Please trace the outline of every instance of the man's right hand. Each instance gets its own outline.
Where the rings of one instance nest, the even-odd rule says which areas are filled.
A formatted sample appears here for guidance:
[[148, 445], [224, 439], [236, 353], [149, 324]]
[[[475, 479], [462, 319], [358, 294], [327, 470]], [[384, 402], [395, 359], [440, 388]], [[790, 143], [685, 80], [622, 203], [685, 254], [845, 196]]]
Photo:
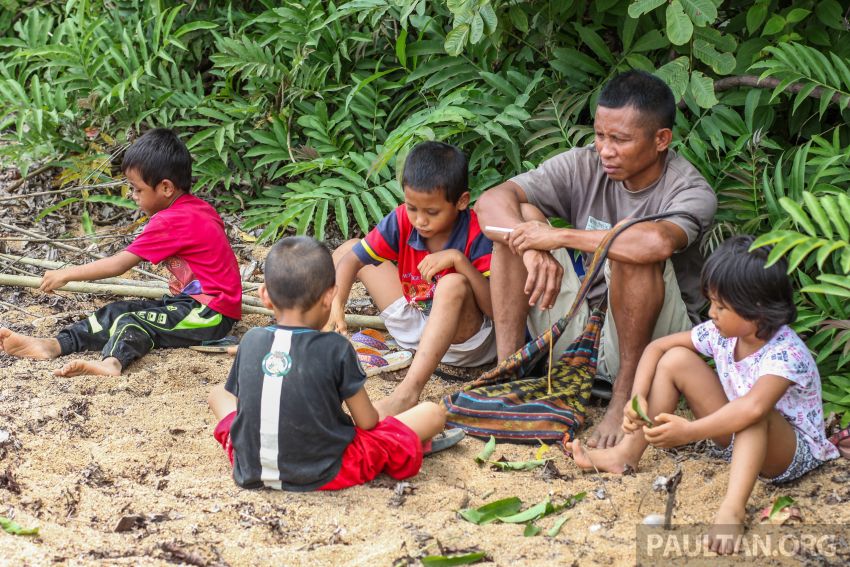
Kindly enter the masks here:
[[550, 252], [531, 249], [522, 253], [522, 259], [528, 275], [524, 291], [529, 297], [529, 306], [539, 305], [541, 309], [549, 309], [553, 307], [556, 298], [559, 293], [564, 270], [558, 261], [554, 258]]

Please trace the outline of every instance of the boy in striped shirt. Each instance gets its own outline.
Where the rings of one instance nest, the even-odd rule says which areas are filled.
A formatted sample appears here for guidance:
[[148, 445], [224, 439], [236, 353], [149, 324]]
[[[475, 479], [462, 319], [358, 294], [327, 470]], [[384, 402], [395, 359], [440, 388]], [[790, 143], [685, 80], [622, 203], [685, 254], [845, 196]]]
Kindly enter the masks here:
[[403, 174], [404, 203], [388, 215], [364, 238], [347, 242], [335, 252], [337, 294], [334, 301], [328, 328], [345, 334], [344, 308], [355, 278], [363, 283], [379, 309], [389, 332], [401, 347], [415, 350], [416, 354], [404, 380], [390, 396], [377, 402], [376, 407], [382, 416], [398, 414], [414, 406], [439, 362], [457, 366], [478, 366], [493, 361], [496, 355], [489, 284], [492, 243], [482, 232], [475, 213], [469, 208], [468, 161], [458, 148], [445, 143], [430, 141], [417, 145], [407, 157]]

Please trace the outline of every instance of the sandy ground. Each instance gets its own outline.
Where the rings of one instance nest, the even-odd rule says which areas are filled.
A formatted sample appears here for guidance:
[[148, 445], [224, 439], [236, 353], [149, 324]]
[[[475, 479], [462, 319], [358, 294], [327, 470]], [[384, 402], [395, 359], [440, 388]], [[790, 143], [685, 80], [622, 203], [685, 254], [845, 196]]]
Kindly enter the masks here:
[[[679, 464], [683, 471], [673, 520], [678, 523], [708, 523], [724, 491], [729, 467], [695, 449], [669, 454], [650, 449], [635, 476], [582, 474], [557, 447], [548, 452], [562, 477], [544, 479], [540, 471], [496, 472], [473, 461], [484, 443], [468, 437], [457, 448], [427, 458], [419, 475], [403, 485], [384, 476], [368, 485], [334, 493], [300, 494], [240, 489], [231, 481], [227, 459], [212, 437], [213, 419], [205, 400], [210, 387], [225, 380], [232, 359], [180, 349], [153, 352], [117, 378], [86, 377], [56, 378], [51, 373], [62, 361], [29, 361], [0, 355], [0, 429], [12, 435], [0, 448], [0, 516], [12, 517], [25, 527], [39, 526], [38, 537], [11, 536], [0, 531], [0, 565], [156, 565], [179, 563], [198, 565], [419, 565], [421, 556], [469, 551], [486, 551], [485, 565], [633, 565], [636, 561], [636, 527], [647, 513], [663, 513], [666, 496], [651, 489], [658, 475], [671, 475]], [[830, 463], [796, 483], [778, 489], [759, 482], [751, 499], [751, 516], [781, 495], [795, 498], [806, 524], [847, 524], [850, 519], [850, 467], [843, 461]], [[523, 526], [504, 524], [475, 525], [458, 518], [457, 510], [516, 495], [528, 506], [550, 497], [556, 502], [585, 490], [587, 497], [562, 515], [570, 516], [557, 537], [523, 537]], [[48, 337], [59, 329], [55, 318], [41, 318], [33, 327], [33, 316], [90, 310], [106, 300], [87, 296], [67, 298], [54, 306], [38, 302], [33, 292], [0, 287], [0, 298], [25, 306], [26, 313], [9, 308], [0, 314], [0, 324]], [[494, 455], [516, 460], [534, 459], [534, 446], [499, 444]], [[372, 377], [366, 386], [373, 399], [388, 394], [401, 376]], [[434, 378], [424, 397], [434, 401], [457, 389], [459, 384]], [[811, 564], [848, 564], [847, 547], [839, 557], [807, 556]], [[241, 335], [249, 326], [266, 324], [264, 316], [250, 316], [235, 329]], [[537, 522], [546, 532], [561, 515]], [[600, 407], [590, 417], [600, 417]]]

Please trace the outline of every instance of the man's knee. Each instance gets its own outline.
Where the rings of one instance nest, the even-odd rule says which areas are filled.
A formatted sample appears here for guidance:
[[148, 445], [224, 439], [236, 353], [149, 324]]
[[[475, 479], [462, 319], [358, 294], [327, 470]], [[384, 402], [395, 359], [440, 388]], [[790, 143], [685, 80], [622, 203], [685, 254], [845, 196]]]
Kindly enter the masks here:
[[628, 282], [638, 279], [655, 278], [662, 280], [664, 274], [665, 262], [656, 262], [645, 264], [639, 264], [609, 260], [610, 280], [612, 286], [615, 282], [628, 284]]

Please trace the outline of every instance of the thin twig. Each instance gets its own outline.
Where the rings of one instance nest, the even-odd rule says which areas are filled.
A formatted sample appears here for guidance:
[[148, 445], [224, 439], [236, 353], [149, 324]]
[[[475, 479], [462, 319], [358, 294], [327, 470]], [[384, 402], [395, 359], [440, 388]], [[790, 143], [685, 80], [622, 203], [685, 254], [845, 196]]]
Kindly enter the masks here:
[[608, 500], [614, 512], [614, 520], [619, 519], [619, 514], [616, 507], [613, 502], [612, 494], [608, 491], [606, 479], [603, 477], [590, 456], [590, 451], [586, 451], [585, 455], [590, 462], [594, 469], [598, 477], [602, 482], [607, 497], [606, 500]]
[[8, 308], [9, 309], [13, 309], [21, 312], [31, 317], [35, 317], [35, 314], [32, 313], [28, 311], [13, 304], [0, 300], [0, 305], [2, 305]]
[[28, 180], [35, 176], [40, 174], [56, 166], [52, 162], [38, 168], [34, 170], [29, 172], [26, 176], [22, 176], [21, 178], [9, 185], [6, 189], [8, 192], [12, 192], [16, 190], [21, 186]]
[[[99, 184], [75, 186], [65, 188], [27, 193], [9, 196], [0, 197], [0, 202], [25, 199], [30, 197], [60, 194], [77, 191], [103, 188], [118, 187], [127, 184], [123, 181], [116, 181], [114, 182], [107, 182]], [[8, 187], [6, 191], [10, 191]]]
[[24, 238], [4, 237], [0, 237], [0, 241], [7, 242], [29, 242], [33, 243], [52, 242], [61, 242], [90, 240], [109, 239], [114, 239], [127, 238], [129, 235], [111, 235], [107, 236], [87, 235], [88, 236], [72, 237], [40, 238]]

